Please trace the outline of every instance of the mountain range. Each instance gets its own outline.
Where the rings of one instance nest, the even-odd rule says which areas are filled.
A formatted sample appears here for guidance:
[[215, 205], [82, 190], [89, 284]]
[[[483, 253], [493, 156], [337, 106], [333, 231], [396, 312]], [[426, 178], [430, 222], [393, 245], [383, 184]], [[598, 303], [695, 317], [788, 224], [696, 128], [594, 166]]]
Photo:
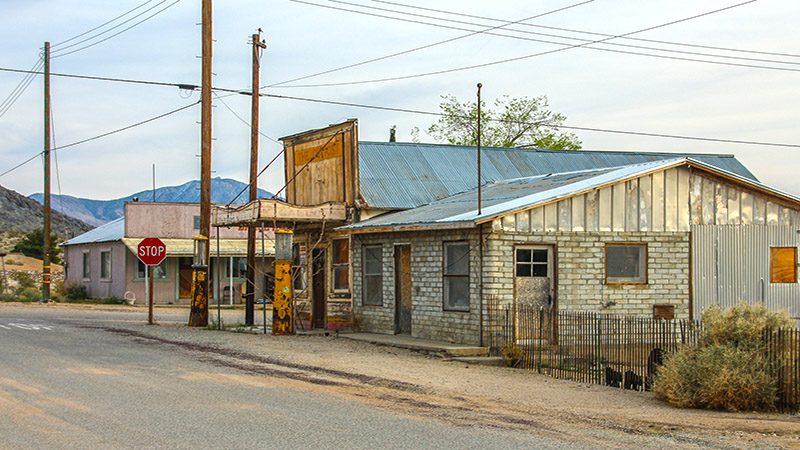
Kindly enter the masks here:
[[[153, 201], [154, 190], [145, 190], [113, 200], [99, 200], [75, 197], [67, 195], [51, 195], [51, 204], [54, 209], [93, 226], [98, 226], [121, 217], [124, 209], [124, 203], [136, 199], [143, 201]], [[200, 183], [197, 179], [178, 186], [169, 186], [157, 188], [155, 192], [155, 202], [193, 203], [199, 202], [200, 190]], [[228, 203], [248, 185], [236, 180], [217, 177], [212, 179], [211, 186], [211, 203]], [[40, 192], [28, 196], [37, 202], [42, 203], [44, 197]], [[268, 198], [273, 195], [267, 191], [259, 189], [258, 194], [259, 198]], [[246, 201], [248, 193], [244, 192], [236, 201], [241, 203]]]
[[[26, 233], [43, 226], [43, 208], [41, 204], [15, 191], [0, 186], [0, 232]], [[52, 232], [61, 237], [71, 237], [90, 230], [92, 226], [78, 219], [56, 212], [52, 216]]]

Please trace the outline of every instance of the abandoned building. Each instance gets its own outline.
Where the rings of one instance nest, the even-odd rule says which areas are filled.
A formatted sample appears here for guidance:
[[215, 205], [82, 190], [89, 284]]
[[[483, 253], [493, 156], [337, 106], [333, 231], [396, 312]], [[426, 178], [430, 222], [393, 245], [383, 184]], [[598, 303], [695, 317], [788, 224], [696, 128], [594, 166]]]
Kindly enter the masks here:
[[[167, 258], [154, 269], [154, 304], [189, 304], [191, 297], [192, 258], [194, 251], [193, 237], [198, 234], [200, 209], [198, 204], [170, 203], [127, 202], [124, 208], [124, 216], [73, 238], [61, 244], [64, 252], [65, 270], [65, 283], [85, 286], [89, 298], [135, 299], [136, 304], [145, 304], [145, 267], [136, 256], [138, 243], [148, 237], [158, 237], [166, 244]], [[210, 241], [211, 257], [210, 275], [211, 279], [210, 297], [215, 304], [218, 298], [225, 304], [242, 303], [242, 286], [246, 279], [246, 245], [247, 231], [236, 228], [213, 229]], [[271, 230], [265, 230], [263, 253], [260, 241], [258, 246], [256, 294], [259, 298], [272, 289], [272, 262], [274, 258], [274, 241]]]
[[238, 208], [215, 208], [212, 223], [221, 226], [253, 225], [295, 229], [294, 278], [298, 329], [353, 327], [362, 331], [406, 335], [469, 344], [481, 344], [488, 297], [507, 303], [524, 302], [558, 310], [577, 310], [678, 318], [696, 317], [707, 306], [757, 300], [800, 317], [800, 286], [797, 282], [797, 254], [800, 199], [759, 183], [754, 175], [731, 155], [542, 150], [488, 147], [482, 151], [480, 205], [478, 201], [476, 148], [467, 146], [359, 141], [357, 121], [349, 121], [283, 138], [287, 200], [260, 200]]

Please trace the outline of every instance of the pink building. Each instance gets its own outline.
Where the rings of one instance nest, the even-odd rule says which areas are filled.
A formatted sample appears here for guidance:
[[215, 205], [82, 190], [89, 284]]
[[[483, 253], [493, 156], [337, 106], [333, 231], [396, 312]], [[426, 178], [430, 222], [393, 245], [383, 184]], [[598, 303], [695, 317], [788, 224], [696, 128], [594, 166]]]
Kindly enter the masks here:
[[[198, 204], [170, 203], [127, 202], [123, 217], [75, 237], [63, 243], [65, 267], [65, 284], [83, 284], [91, 298], [134, 298], [137, 304], [145, 304], [145, 267], [136, 256], [138, 242], [147, 237], [158, 237], [167, 245], [167, 259], [154, 269], [154, 300], [156, 304], [189, 304], [191, 293], [193, 238], [199, 231], [200, 210]], [[243, 303], [243, 285], [246, 279], [246, 229], [232, 228], [212, 228], [210, 240], [211, 264], [211, 296], [213, 304], [221, 297], [222, 304]], [[270, 229], [257, 234], [256, 298], [271, 298], [273, 282], [274, 236]]]

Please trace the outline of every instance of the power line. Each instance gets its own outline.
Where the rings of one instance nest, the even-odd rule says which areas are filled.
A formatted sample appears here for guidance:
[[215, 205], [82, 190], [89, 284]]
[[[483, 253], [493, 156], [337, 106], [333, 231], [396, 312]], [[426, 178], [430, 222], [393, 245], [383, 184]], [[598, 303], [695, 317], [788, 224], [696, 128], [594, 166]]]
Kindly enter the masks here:
[[474, 31], [467, 34], [421, 46], [395, 53], [379, 57], [356, 63], [350, 64], [304, 76], [268, 85], [263, 87], [274, 87], [319, 76], [375, 62], [433, 47], [456, 41], [492, 30], [508, 26], [559, 12], [589, 3], [595, 0], [587, 0], [560, 8], [552, 10], [522, 19], [515, 21], [507, 21], [502, 25], [487, 28], [483, 30]]
[[[537, 57], [575, 48], [584, 48], [591, 44], [597, 44], [610, 40], [660, 28], [717, 13], [757, 1], [750, 0], [744, 2], [685, 18], [606, 38], [547, 51], [511, 58], [484, 63], [436, 71], [377, 79], [352, 81], [346, 82], [305, 85], [283, 86], [287, 87], [327, 87], [395, 81], [449, 73], [485, 67]], [[714, 64], [796, 72], [800, 70], [788, 68], [764, 66], [757, 65], [695, 59], [662, 55], [653, 55], [641, 53], [589, 47], [595, 49], [606, 51], [657, 57], [667, 59], [709, 63]], [[298, 0], [289, 0], [294, 2], [370, 15], [376, 14], [350, 10]], [[405, 19], [401, 19], [388, 16], [380, 16], [398, 20], [428, 24], [430, 23]]]
[[[646, 42], [677, 46], [680, 46], [743, 53], [759, 54], [775, 56], [796, 57], [800, 57], [800, 54], [774, 52], [716, 46], [670, 41], [632, 37], [622, 37], [619, 39], [634, 41]], [[404, 4], [397, 2], [382, 0], [369, 0], [376, 3], [390, 4], [391, 5], [452, 15], [498, 22], [505, 22], [507, 20], [483, 16], [443, 10], [415, 5]], [[596, 32], [528, 23], [522, 23], [523, 26], [589, 35], [609, 37], [614, 35]]]
[[122, 14], [115, 17], [91, 29], [60, 42], [55, 44], [51, 45], [51, 48], [54, 48], [81, 37], [99, 29], [121, 18], [155, 0], [148, 0], [143, 3], [127, 11]]
[[[674, 53], [687, 55], [729, 59], [766, 63], [800, 65], [800, 62], [736, 56], [680, 50], [610, 42], [606, 42], [602, 45], [649, 50], [661, 52]], [[328, 0], [330, 2], [394, 13], [436, 20], [473, 26], [485, 27], [485, 24], [444, 18], [384, 8], [373, 7], [341, 0]], [[519, 33], [557, 38], [591, 43], [591, 39], [581, 38], [509, 28], [508, 31]], [[556, 45], [571, 45], [567, 43], [552, 41], [486, 31], [485, 34], [496, 36]], [[428, 23], [428, 25], [459, 30], [470, 30], [465, 28], [444, 26], [438, 24]], [[611, 50], [595, 47], [585, 47], [594, 50]], [[643, 56], [659, 56], [647, 53]], [[527, 25], [523, 23], [519, 25]]]
[[[18, 84], [0, 105], [0, 118], [4, 115], [22, 95], [36, 77], [36, 73], [27, 73]], [[43, 64], [42, 58], [39, 58], [36, 64], [31, 68], [31, 72], [39, 70]]]
[[[557, 128], [571, 129], [600, 132], [646, 136], [716, 142], [796, 148], [800, 147], [800, 145], [781, 143], [775, 143], [759, 141], [733, 140], [669, 134], [619, 130], [591, 127], [583, 127], [563, 125], [558, 125]], [[354, 103], [302, 97], [260, 93], [259, 96], [272, 98], [294, 100], [318, 103], [378, 110], [437, 116], [442, 116], [442, 113], [385, 106], [370, 105]], [[188, 84], [161, 82], [141, 80], [80, 75], [51, 73], [52, 76], [59, 76], [95, 80], [130, 83], [137, 84], [175, 87], [193, 90], [199, 89], [199, 86]], [[252, 96], [251, 92], [246, 90], [227, 89], [216, 87], [213, 91], [226, 92], [230, 95], [237, 95]], [[0, 67], [0, 71], [27, 73], [32, 71], [17, 69], [4, 68]], [[216, 98], [223, 98], [228, 96], [224, 95]]]
[[[251, 125], [248, 121], [243, 118], [234, 110], [226, 103], [222, 97], [215, 93], [214, 94], [215, 98], [220, 101], [227, 110], [232, 114], [240, 121], [248, 127], [251, 127]], [[282, 144], [279, 141], [267, 135], [259, 130], [258, 133], [262, 136], [277, 144]]]
[[[98, 41], [92, 42], [92, 43], [64, 53], [59, 53], [52, 57], [54, 58], [58, 58], [82, 51], [95, 46], [95, 45], [100, 44], [118, 36], [123, 33], [144, 23], [179, 3], [182, 0], [176, 0], [150, 15], [128, 27]], [[129, 21], [141, 16], [140, 14], [124, 22], [87, 40], [93, 39]], [[62, 51], [66, 49], [68, 47], [63, 47]], [[69, 47], [77, 44], [73, 44], [68, 46]], [[162, 3], [158, 3], [156, 6], [160, 5]], [[151, 8], [144, 12], [150, 11]]]
[[[53, 152], [72, 147], [102, 138], [146, 124], [171, 115], [172, 115], [201, 103], [198, 101], [148, 119], [120, 128], [98, 135], [78, 141], [50, 149]], [[19, 168], [32, 161], [43, 154], [43, 152], [39, 152], [26, 160], [7, 170], [1, 173], [0, 176], [1, 177]]]
[[[568, 129], [597, 132], [653, 137], [688, 140], [714, 142], [735, 144], [756, 145], [792, 148], [800, 148], [800, 144], [777, 143], [773, 142], [739, 140], [659, 133], [610, 129], [594, 127], [586, 127], [566, 125], [560, 125], [515, 121], [506, 121], [499, 119], [489, 119], [496, 122], [511, 123], [525, 125], [544, 125], [558, 129]], [[434, 116], [446, 116], [446, 114], [438, 112], [362, 104], [300, 97], [271, 94], [262, 94], [262, 96], [281, 99], [285, 99], [352, 107], [397, 112], [416, 114]]]

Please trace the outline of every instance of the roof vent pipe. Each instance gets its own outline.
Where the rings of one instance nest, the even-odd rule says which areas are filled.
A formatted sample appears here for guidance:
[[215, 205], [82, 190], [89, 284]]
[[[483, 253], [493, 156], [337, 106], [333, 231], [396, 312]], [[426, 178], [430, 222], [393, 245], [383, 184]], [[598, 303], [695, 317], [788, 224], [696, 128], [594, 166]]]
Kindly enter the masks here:
[[393, 143], [396, 142], [396, 125], [394, 125], [390, 128], [389, 135], [389, 142]]

